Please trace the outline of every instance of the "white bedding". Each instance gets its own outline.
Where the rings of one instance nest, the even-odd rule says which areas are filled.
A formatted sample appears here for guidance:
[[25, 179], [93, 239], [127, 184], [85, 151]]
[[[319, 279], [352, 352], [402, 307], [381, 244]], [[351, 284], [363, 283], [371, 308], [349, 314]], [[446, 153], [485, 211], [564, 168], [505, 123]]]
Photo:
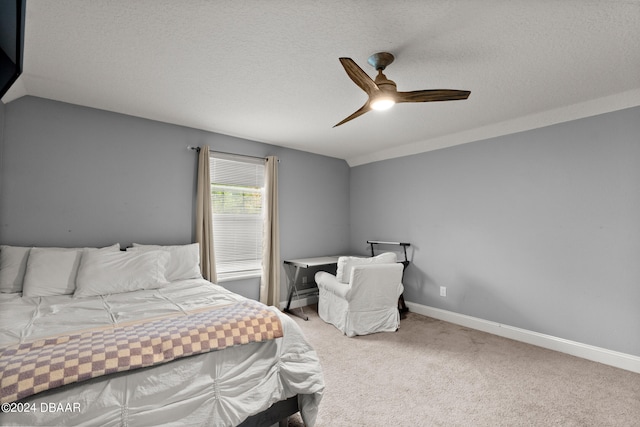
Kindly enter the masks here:
[[[251, 415], [264, 411], [275, 402], [298, 394], [302, 417], [307, 426], [313, 426], [324, 387], [322, 371], [316, 354], [295, 322], [280, 313], [285, 337], [261, 343], [252, 343], [190, 357], [153, 367], [102, 377], [38, 394], [22, 400], [21, 412], [0, 413], [0, 425], [30, 425], [149, 426], [168, 425], [235, 426]], [[69, 295], [23, 298], [18, 294], [0, 293], [0, 347], [38, 338], [91, 327], [115, 324], [189, 310], [200, 307], [242, 300], [240, 296], [202, 279], [175, 281], [165, 288], [85, 298], [75, 298]]]

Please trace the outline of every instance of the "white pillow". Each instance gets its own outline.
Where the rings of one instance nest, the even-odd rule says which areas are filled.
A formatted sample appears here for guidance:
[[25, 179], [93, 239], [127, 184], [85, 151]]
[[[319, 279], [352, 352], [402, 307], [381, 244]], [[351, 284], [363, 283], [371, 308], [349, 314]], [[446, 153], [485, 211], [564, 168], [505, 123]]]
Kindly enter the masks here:
[[395, 253], [391, 252], [386, 252], [377, 256], [364, 258], [358, 257], [339, 257], [337, 265], [336, 277], [339, 282], [344, 283], [349, 283], [351, 271], [354, 266], [391, 263], [397, 262], [397, 257]]
[[145, 289], [155, 289], [168, 285], [165, 275], [166, 267], [170, 256], [167, 251], [155, 250], [157, 251], [120, 251], [116, 252], [88, 251], [84, 253], [78, 272], [74, 296], [81, 297], [128, 292]]
[[102, 249], [94, 248], [50, 248], [36, 247], [31, 250], [28, 260], [23, 287], [23, 297], [51, 296], [56, 295], [69, 295], [74, 293], [76, 286], [76, 278], [83, 251], [94, 251], [119, 252], [119, 243]]
[[180, 280], [193, 279], [202, 279], [200, 268], [199, 247], [198, 243], [183, 245], [164, 246], [156, 245], [145, 245], [133, 243], [133, 247], [127, 250], [139, 251], [160, 250], [167, 251], [170, 255], [166, 271], [166, 277], [169, 282]]
[[31, 247], [21, 247], [5, 245], [0, 245], [0, 293], [11, 293], [22, 292], [24, 278], [28, 259]]
[[75, 277], [82, 253], [82, 249], [78, 248], [73, 249], [57, 248], [36, 248], [31, 250], [27, 265], [23, 287], [23, 297], [29, 297], [73, 294], [75, 286]]

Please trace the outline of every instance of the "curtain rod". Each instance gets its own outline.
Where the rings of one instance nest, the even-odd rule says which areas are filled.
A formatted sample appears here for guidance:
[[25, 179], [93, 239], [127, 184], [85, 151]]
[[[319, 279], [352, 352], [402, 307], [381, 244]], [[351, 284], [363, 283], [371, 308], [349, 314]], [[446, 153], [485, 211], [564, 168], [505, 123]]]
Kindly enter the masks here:
[[[265, 160], [267, 159], [266, 157], [254, 156], [247, 155], [234, 153], [218, 151], [210, 151], [210, 154], [221, 154], [233, 156], [237, 156], [251, 158], [256, 159]], [[192, 150], [198, 152], [200, 151], [200, 147], [196, 146], [187, 146], [187, 149]], [[280, 161], [280, 159], [278, 159], [278, 164]]]

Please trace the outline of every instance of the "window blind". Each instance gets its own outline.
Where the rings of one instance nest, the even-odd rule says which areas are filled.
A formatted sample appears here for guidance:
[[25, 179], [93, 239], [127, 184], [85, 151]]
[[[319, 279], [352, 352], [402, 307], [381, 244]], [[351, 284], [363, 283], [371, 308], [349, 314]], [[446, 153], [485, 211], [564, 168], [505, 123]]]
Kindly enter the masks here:
[[263, 227], [264, 160], [258, 159], [248, 159], [226, 156], [222, 157], [213, 153], [210, 157], [211, 199], [215, 255], [218, 278], [222, 280], [237, 277], [256, 275], [261, 274]]

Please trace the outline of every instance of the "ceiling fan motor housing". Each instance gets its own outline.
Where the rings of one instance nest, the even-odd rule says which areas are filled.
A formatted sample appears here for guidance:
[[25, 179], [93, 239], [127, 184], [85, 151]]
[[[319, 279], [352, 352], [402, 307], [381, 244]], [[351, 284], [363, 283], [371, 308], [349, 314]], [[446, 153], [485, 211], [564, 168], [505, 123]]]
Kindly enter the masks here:
[[379, 52], [370, 56], [368, 59], [369, 64], [373, 66], [378, 72], [375, 82], [381, 92], [391, 94], [397, 93], [397, 87], [394, 81], [387, 78], [383, 71], [384, 69], [394, 61], [394, 57], [391, 53], [385, 52]]
[[389, 79], [383, 74], [381, 70], [380, 70], [378, 75], [376, 76], [375, 81], [375, 82], [379, 89], [385, 91], [385, 90], [389, 90], [396, 91], [397, 86], [395, 82]]

